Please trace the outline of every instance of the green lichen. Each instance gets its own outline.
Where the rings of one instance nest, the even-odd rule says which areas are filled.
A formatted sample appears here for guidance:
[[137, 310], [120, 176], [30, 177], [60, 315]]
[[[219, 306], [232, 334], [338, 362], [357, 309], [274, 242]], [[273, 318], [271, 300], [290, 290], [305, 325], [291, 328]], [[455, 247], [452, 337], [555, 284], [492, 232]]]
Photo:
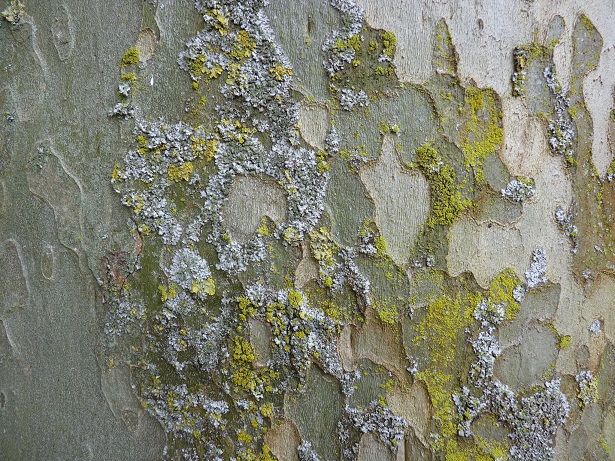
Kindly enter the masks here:
[[240, 30], [237, 34], [236, 38], [237, 42], [234, 44], [233, 49], [229, 54], [232, 57], [239, 60], [242, 60], [250, 58], [256, 48], [256, 44], [250, 37], [249, 33], [245, 30]]
[[356, 34], [346, 39], [340, 39], [336, 40], [334, 47], [335, 51], [344, 51], [350, 48], [357, 52], [360, 52], [362, 48], [362, 38], [360, 34]]
[[494, 277], [489, 287], [488, 300], [494, 304], [498, 304], [503, 306], [505, 313], [505, 320], [513, 320], [517, 315], [521, 306], [514, 297], [514, 290], [523, 285], [520, 279], [516, 274], [513, 269], [506, 269]]
[[474, 444], [463, 443], [460, 441], [451, 439], [446, 442], [444, 461], [502, 461], [508, 459], [508, 455], [500, 443], [496, 441], [486, 441], [479, 437], [475, 437], [478, 443]]
[[561, 335], [559, 338], [558, 343], [558, 347], [559, 349], [563, 349], [567, 347], [571, 344], [571, 341], [572, 339], [570, 335]]
[[199, 294], [203, 293], [211, 296], [215, 294], [215, 284], [214, 279], [210, 277], [202, 281], [197, 281], [193, 280], [191, 283], [191, 293], [195, 294]]
[[602, 448], [607, 455], [610, 453], [611, 449], [611, 448], [604, 437], [603, 436], [600, 440], [600, 444]]
[[290, 290], [288, 294], [288, 301], [291, 306], [295, 308], [298, 308], [303, 302], [303, 298], [302, 294], [298, 291], [294, 290]]
[[376, 311], [379, 320], [383, 323], [391, 326], [396, 324], [399, 318], [400, 314], [400, 310], [398, 305], [396, 301], [389, 299], [381, 302], [377, 302], [373, 304], [372, 308]]
[[12, 0], [8, 8], [4, 10], [1, 14], [4, 19], [13, 25], [19, 25], [26, 14], [25, 6], [24, 3], [19, 0]]
[[328, 158], [329, 156], [327, 151], [323, 150], [318, 150], [316, 154], [317, 168], [318, 173], [323, 173], [329, 170], [330, 164], [329, 166]]
[[271, 232], [271, 230], [266, 219], [264, 219], [261, 225], [257, 230], [258, 234], [264, 237], [266, 237], [270, 236]]
[[390, 59], [393, 59], [396, 49], [397, 39], [394, 33], [390, 31], [382, 31], [381, 37], [383, 48], [383, 55]]
[[430, 182], [431, 204], [431, 213], [428, 219], [427, 225], [431, 227], [438, 225], [449, 226], [467, 209], [472, 205], [472, 201], [462, 196], [462, 186], [458, 184], [455, 172], [451, 166], [445, 163], [435, 148], [427, 143], [416, 150], [416, 164]]
[[236, 387], [236, 391], [254, 395], [257, 398], [262, 398], [263, 393], [272, 393], [274, 383], [279, 377], [279, 373], [267, 367], [257, 369], [252, 365], [256, 358], [252, 344], [246, 339], [241, 336], [235, 336], [233, 339], [231, 353], [231, 359], [230, 363], [232, 371], [232, 380]]
[[461, 146], [464, 156], [465, 167], [473, 171], [477, 185], [482, 184], [485, 180], [483, 168], [483, 164], [486, 158], [491, 155], [496, 155], [503, 142], [502, 116], [498, 97], [495, 91], [489, 89], [485, 90], [470, 86], [466, 89], [465, 96], [464, 117], [467, 121], [462, 129]]
[[557, 341], [557, 345], [558, 349], [563, 349], [567, 347], [571, 344], [571, 336], [567, 335], [561, 335], [551, 321], [547, 321], [546, 325], [553, 334]]
[[334, 242], [328, 229], [324, 226], [311, 232], [309, 236], [310, 238], [310, 247], [312, 255], [319, 263], [319, 267], [321, 279], [325, 287], [331, 287], [333, 281], [327, 269], [332, 267], [335, 263], [334, 256], [338, 249], [337, 245]]
[[122, 57], [120, 61], [120, 67], [126, 67], [138, 64], [140, 56], [139, 49], [135, 46], [128, 49]]
[[416, 327], [417, 336], [415, 342], [426, 349], [428, 360], [422, 370], [417, 373], [416, 377], [425, 384], [429, 393], [434, 410], [434, 417], [438, 425], [439, 433], [445, 438], [449, 438], [457, 434], [456, 413], [451, 396], [456, 391], [455, 363], [458, 358], [459, 342], [464, 340], [464, 330], [474, 323], [473, 311], [480, 298], [475, 295], [458, 293], [442, 295], [427, 305], [425, 317]]
[[122, 74], [121, 79], [128, 82], [133, 83], [137, 80], [137, 76], [136, 73], [132, 72], [128, 72], [130, 73], [126, 73]]
[[168, 176], [170, 180], [175, 182], [184, 181], [188, 181], [193, 172], [194, 168], [193, 163], [189, 161], [177, 166], [173, 165], [169, 165], [168, 170]]
[[455, 76], [457, 71], [457, 60], [456, 53], [448, 27], [443, 18], [438, 23], [436, 27], [435, 39], [434, 56], [433, 61], [436, 72], [453, 76]]

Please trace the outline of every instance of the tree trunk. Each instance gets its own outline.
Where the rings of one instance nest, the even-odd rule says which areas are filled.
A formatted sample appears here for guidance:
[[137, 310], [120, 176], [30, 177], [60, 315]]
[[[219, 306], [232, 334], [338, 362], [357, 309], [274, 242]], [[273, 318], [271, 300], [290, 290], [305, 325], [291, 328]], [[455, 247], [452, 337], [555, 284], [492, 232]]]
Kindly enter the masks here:
[[0, 458], [10, 460], [234, 459], [241, 460], [544, 460], [614, 459], [615, 319], [614, 167], [612, 162], [615, 4], [526, 0], [499, 2], [460, 1], [274, 0], [159, 0], [28, 2], [3, 0], [0, 46]]

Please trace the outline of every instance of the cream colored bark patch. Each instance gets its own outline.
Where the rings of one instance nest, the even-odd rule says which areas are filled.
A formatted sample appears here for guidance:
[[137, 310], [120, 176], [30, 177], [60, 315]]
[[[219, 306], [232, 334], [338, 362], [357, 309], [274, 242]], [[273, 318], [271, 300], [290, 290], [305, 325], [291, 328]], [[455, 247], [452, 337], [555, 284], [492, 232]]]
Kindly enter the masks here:
[[429, 395], [423, 384], [415, 382], [409, 390], [403, 388], [399, 386], [394, 387], [387, 396], [387, 402], [392, 412], [396, 415], [403, 417], [414, 430], [415, 434], [423, 444], [429, 445], [429, 433], [431, 425], [431, 420], [433, 413], [433, 409], [430, 403]]
[[275, 182], [258, 178], [254, 176], [242, 176], [235, 179], [227, 201], [222, 211], [223, 218], [233, 240], [244, 244], [254, 232], [255, 233], [261, 224], [261, 220], [265, 215], [277, 223], [286, 220], [287, 205], [285, 193]]
[[300, 443], [300, 436], [295, 426], [290, 420], [282, 419], [270, 430], [267, 433], [265, 437], [265, 442], [269, 447], [271, 451], [279, 461], [298, 461], [298, 457], [297, 448]]
[[339, 336], [337, 349], [344, 371], [351, 371], [357, 368], [357, 361], [355, 356], [355, 352], [352, 343], [352, 333], [353, 327], [350, 325], [345, 325], [341, 331]]
[[139, 60], [142, 62], [146, 62], [151, 59], [158, 45], [158, 41], [156, 35], [152, 29], [147, 28], [142, 30], [141, 30], [137, 39], [136, 46], [139, 51]]
[[540, 120], [529, 115], [525, 103], [520, 99], [503, 98], [503, 111], [505, 115], [502, 120], [504, 131], [503, 161], [513, 175], [527, 176], [531, 177], [539, 166], [542, 156], [549, 152], [543, 126]]
[[522, 267], [529, 264], [524, 258], [521, 234], [517, 229], [504, 227], [491, 223], [478, 223], [467, 216], [455, 222], [450, 231], [450, 244], [447, 259], [448, 270], [451, 276], [458, 276], [461, 272], [469, 271], [473, 273], [477, 281], [482, 287], [487, 288], [494, 277], [504, 269]]
[[395, 458], [392, 453], [378, 438], [375, 434], [367, 433], [361, 437], [359, 445], [358, 461], [391, 461]]
[[325, 145], [325, 140], [329, 127], [329, 116], [326, 108], [314, 105], [302, 106], [299, 111], [300, 127], [300, 132], [303, 138], [311, 145], [316, 148], [324, 149]]
[[505, 2], [470, 2], [461, 0], [421, 2], [412, 0], [402, 0], [384, 3], [367, 0], [358, 0], [358, 4], [365, 9], [367, 21], [371, 26], [392, 31], [397, 35], [397, 50], [395, 62], [401, 80], [415, 82], [425, 82], [433, 73], [431, 57], [433, 48], [435, 27], [440, 18], [446, 18], [452, 36], [452, 40], [460, 55], [459, 69], [463, 79], [473, 78], [480, 87], [486, 86], [493, 87], [500, 95], [510, 90], [509, 82], [512, 69], [511, 49], [519, 44], [531, 42], [534, 27], [538, 27], [527, 10], [532, 8], [524, 0], [513, 0]]
[[613, 295], [615, 292], [615, 281], [611, 276], [603, 275], [596, 280], [591, 294], [582, 307], [582, 315], [579, 334], [581, 338], [588, 338], [590, 359], [589, 368], [594, 374], [598, 373], [603, 352], [606, 345], [607, 341], [611, 342], [615, 341], [615, 310], [613, 307]]
[[396, 152], [396, 136], [386, 136], [384, 140], [381, 155], [375, 165], [369, 165], [363, 168], [360, 173], [361, 178], [374, 201], [377, 215], [376, 220], [379, 228], [387, 243], [387, 250], [392, 259], [400, 266], [405, 266], [408, 260], [417, 235], [428, 216], [430, 209], [429, 185], [427, 181], [419, 172], [408, 170], [402, 166]]
[[295, 282], [298, 288], [302, 288], [310, 281], [319, 278], [319, 270], [317, 261], [311, 256], [308, 245], [304, 243], [302, 245], [302, 251], [303, 257], [299, 263], [295, 271]]
[[376, 313], [371, 309], [366, 309], [366, 321], [360, 329], [352, 331], [351, 342], [356, 361], [363, 358], [368, 359], [377, 364], [383, 366], [392, 372], [401, 380], [407, 375], [402, 342], [397, 330], [384, 325], [376, 319]]

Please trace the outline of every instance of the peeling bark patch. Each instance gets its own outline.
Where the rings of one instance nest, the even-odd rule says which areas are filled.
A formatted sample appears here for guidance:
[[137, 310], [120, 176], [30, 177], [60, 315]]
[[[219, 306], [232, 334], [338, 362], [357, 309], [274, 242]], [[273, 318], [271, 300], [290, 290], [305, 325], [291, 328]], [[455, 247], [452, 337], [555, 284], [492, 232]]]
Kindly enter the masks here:
[[292, 421], [287, 419], [281, 419], [267, 434], [265, 438], [265, 442], [270, 448], [273, 455], [280, 461], [299, 461], [297, 449], [301, 441], [298, 431]]
[[81, 240], [82, 231], [81, 226], [81, 208], [82, 200], [81, 187], [73, 175], [69, 173], [61, 160], [50, 151], [46, 152], [44, 165], [41, 169], [28, 173], [28, 184], [32, 193], [42, 198], [53, 209], [60, 241], [68, 248], [79, 254], [82, 245]]
[[[488, 223], [480, 224], [471, 219], [466, 218], [460, 220], [451, 227], [450, 234], [450, 244], [447, 262], [450, 274], [454, 276], [466, 271], [471, 271], [481, 286], [487, 287], [495, 275], [509, 267], [523, 267], [526, 261], [522, 260], [523, 250], [523, 245], [521, 233], [517, 229], [504, 227], [496, 224]], [[503, 246], [509, 250], [503, 255], [501, 250]], [[482, 251], [475, 251], [478, 247]]]
[[319, 149], [325, 149], [325, 142], [329, 129], [329, 112], [323, 107], [308, 105], [302, 105], [299, 112], [299, 117], [300, 129], [302, 137], [312, 146]]

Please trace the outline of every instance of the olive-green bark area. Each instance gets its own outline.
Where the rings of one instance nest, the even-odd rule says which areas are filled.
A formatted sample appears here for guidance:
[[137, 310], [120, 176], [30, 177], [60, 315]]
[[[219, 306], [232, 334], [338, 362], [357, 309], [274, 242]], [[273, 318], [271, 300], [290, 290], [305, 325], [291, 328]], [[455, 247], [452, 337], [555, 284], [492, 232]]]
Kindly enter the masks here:
[[[340, 137], [339, 159], [346, 162], [350, 173], [357, 171], [362, 164], [371, 162], [379, 158], [383, 137], [390, 134], [397, 136], [396, 151], [401, 163], [409, 169], [421, 172], [429, 182], [431, 199], [431, 215], [424, 225], [416, 242], [407, 242], [413, 248], [415, 263], [424, 265], [427, 257], [436, 269], [445, 269], [448, 229], [462, 213], [466, 212], [485, 217], [485, 212], [493, 211], [500, 222], [510, 222], [518, 216], [518, 206], [502, 199], [500, 192], [510, 178], [498, 155], [503, 139], [501, 104], [498, 96], [493, 90], [461, 85], [456, 73], [456, 56], [446, 24], [440, 21], [437, 30], [438, 37], [434, 51], [434, 65], [439, 71], [425, 86], [408, 85], [395, 80], [383, 80], [374, 85], [373, 80], [379, 77], [359, 73], [352, 79], [341, 80], [355, 91], [365, 91], [372, 101], [367, 107], [356, 107], [349, 111], [333, 110], [332, 121]], [[346, 198], [336, 193], [330, 199], [333, 208]], [[343, 181], [337, 177], [340, 166], [332, 172], [332, 188]], [[449, 65], [442, 69], [438, 65], [444, 54]], [[367, 42], [369, 38], [361, 36], [357, 43]], [[349, 228], [345, 234], [350, 234], [355, 229]]]
[[[361, 459], [376, 450], [389, 460], [401, 451], [452, 461], [552, 456], [551, 441], [568, 416], [568, 399], [577, 400], [577, 388], [561, 389], [551, 363], [570, 342], [552, 326], [555, 307], [542, 316], [533, 315], [530, 308], [559, 290], [531, 265], [526, 283], [511, 269], [502, 270], [485, 289], [468, 272], [452, 278], [447, 272], [448, 230], [463, 216], [509, 224], [521, 216], [523, 195], [509, 199], [503, 191], [513, 180], [499, 156], [504, 136], [501, 101], [495, 91], [461, 81], [457, 72], [457, 54], [444, 19], [436, 25], [433, 56], [434, 76], [423, 86], [400, 82], [395, 73], [395, 35], [369, 27], [350, 2], [330, 5], [315, 1], [301, 2], [298, 14], [275, 1], [261, 13], [271, 14], [274, 37], [263, 33], [253, 4], [245, 18], [238, 2], [203, 2], [203, 33], [179, 59], [188, 76], [184, 113], [175, 110], [173, 121], [147, 122], [161, 98], [147, 81], [148, 70], [160, 63], [141, 63], [141, 49], [129, 47], [117, 59], [120, 92], [114, 114], [125, 131], [133, 127], [132, 114], [139, 120], [129, 152], [110, 173], [112, 183], [131, 213], [131, 243], [105, 257], [101, 289], [110, 300], [101, 350], [105, 366], [129, 365], [141, 406], [160, 422], [167, 434], [166, 458], [273, 460], [288, 452], [302, 460]], [[369, 193], [361, 173], [381, 159], [384, 141], [395, 138], [395, 159], [402, 174], [419, 175], [428, 183], [429, 211], [414, 241], [406, 241], [410, 257], [404, 262], [392, 260], [380, 224], [388, 212]], [[554, 121], [553, 135], [572, 174], [585, 174], [574, 186], [592, 187], [587, 175], [592, 155], [577, 135], [569, 147], [565, 128], [584, 107], [581, 86], [576, 87], [579, 96], [565, 108], [556, 88], [537, 84], [549, 74], [539, 67], [550, 59], [550, 49], [532, 44], [516, 55], [518, 94], [540, 91]], [[228, 209], [238, 177], [249, 177], [285, 195], [287, 211], [259, 217], [262, 224], [241, 242], [234, 240]], [[516, 375], [498, 369], [499, 339], [513, 324], [522, 339], [501, 360], [514, 364], [518, 354], [539, 353], [545, 359]], [[302, 139], [297, 106], [318, 105], [330, 121], [321, 147]], [[582, 17], [574, 31], [579, 82], [593, 68], [584, 47], [601, 46], [595, 30]], [[583, 210], [598, 227], [610, 193], [601, 183], [590, 191], [600, 206]], [[306, 21], [305, 36], [285, 32], [288, 25]], [[585, 258], [584, 228], [579, 227], [579, 258]], [[285, 442], [277, 438], [288, 431], [296, 435]], [[525, 178], [518, 187], [532, 189], [532, 181]], [[574, 133], [592, 131], [576, 122]], [[309, 24], [316, 16], [323, 29]]]

